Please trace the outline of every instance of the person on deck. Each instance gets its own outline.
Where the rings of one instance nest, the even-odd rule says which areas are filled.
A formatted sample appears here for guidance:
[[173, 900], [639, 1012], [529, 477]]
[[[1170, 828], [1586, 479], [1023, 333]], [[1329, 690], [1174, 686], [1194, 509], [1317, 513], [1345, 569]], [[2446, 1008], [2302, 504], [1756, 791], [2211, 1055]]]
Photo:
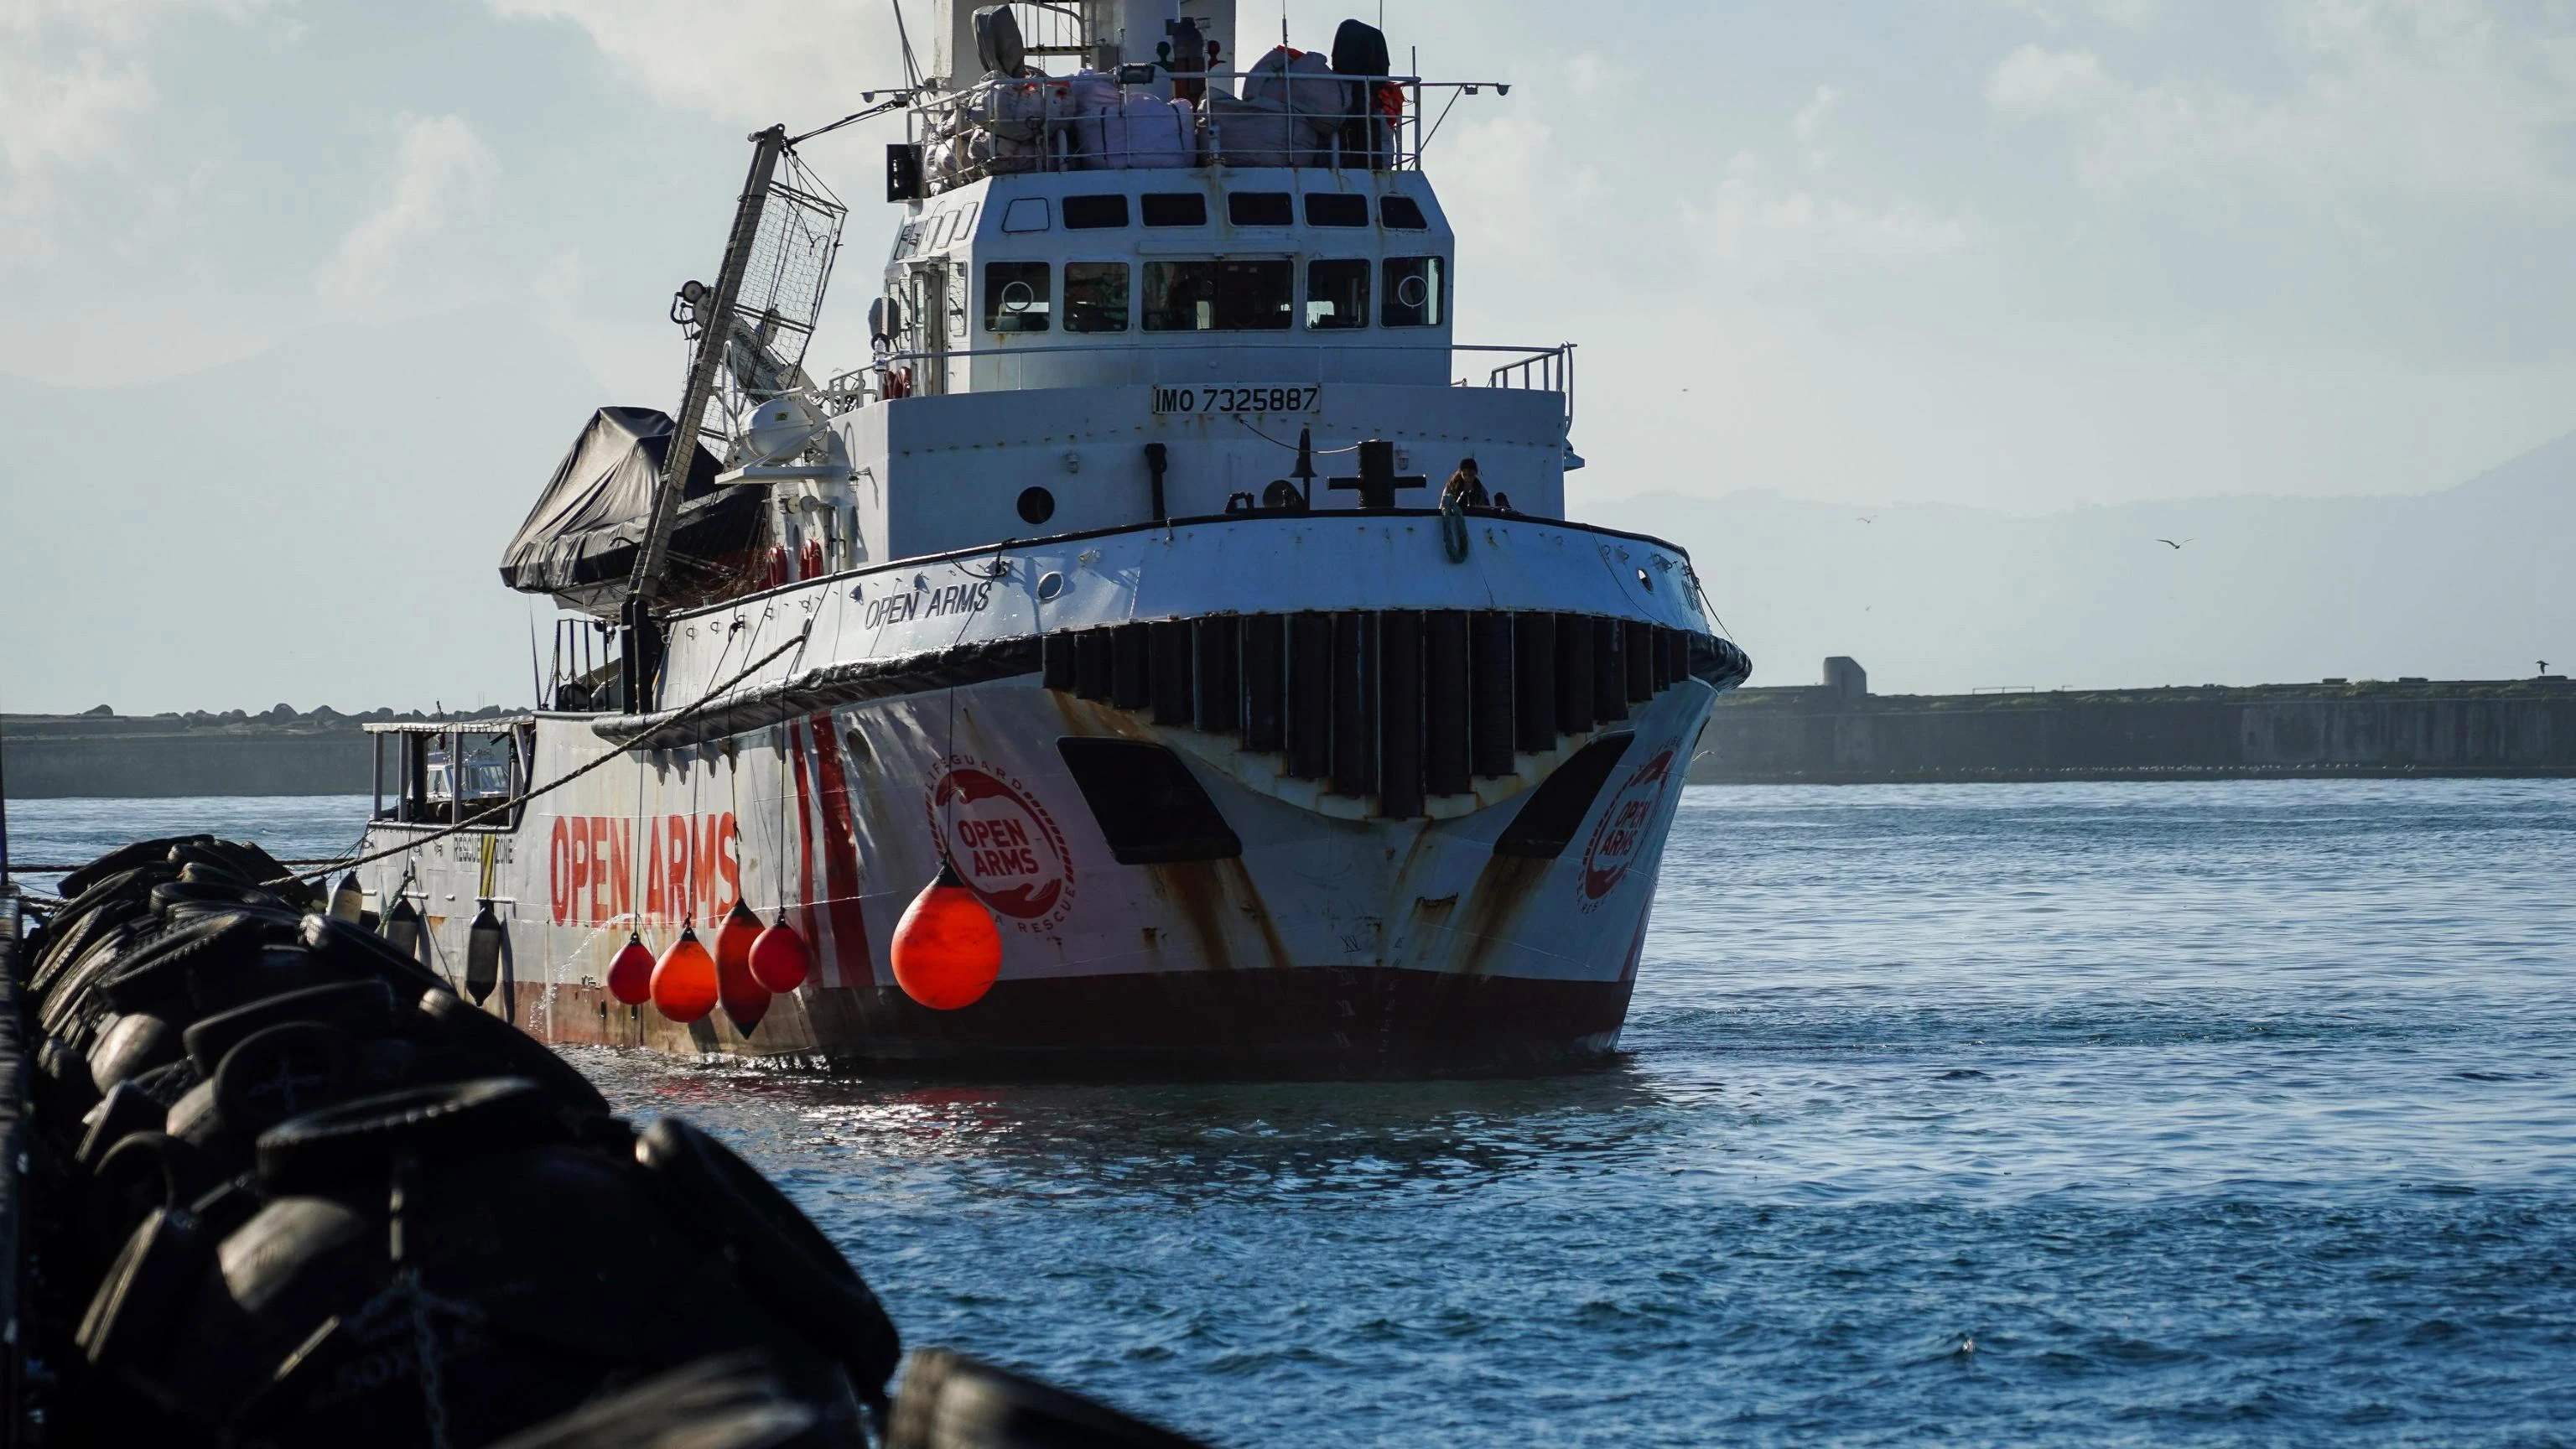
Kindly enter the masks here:
[[1491, 506], [1491, 499], [1479, 475], [1477, 462], [1472, 456], [1461, 459], [1455, 471], [1445, 485], [1441, 498], [1441, 506], [1445, 509], [1452, 506], [1482, 508]]

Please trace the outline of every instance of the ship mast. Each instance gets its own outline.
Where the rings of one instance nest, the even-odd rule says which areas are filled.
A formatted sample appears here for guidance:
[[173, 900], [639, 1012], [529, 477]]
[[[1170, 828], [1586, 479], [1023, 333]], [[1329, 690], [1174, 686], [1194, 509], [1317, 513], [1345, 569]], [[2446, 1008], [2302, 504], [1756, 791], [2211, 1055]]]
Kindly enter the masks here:
[[622, 613], [626, 634], [623, 665], [625, 709], [643, 709], [643, 693], [651, 684], [659, 640], [650, 614], [667, 572], [670, 539], [683, 492], [699, 443], [700, 429], [728, 351], [736, 305], [780, 158], [789, 146], [783, 126], [774, 126], [752, 136], [755, 152], [732, 224], [717, 283], [697, 314], [701, 329], [660, 479]]

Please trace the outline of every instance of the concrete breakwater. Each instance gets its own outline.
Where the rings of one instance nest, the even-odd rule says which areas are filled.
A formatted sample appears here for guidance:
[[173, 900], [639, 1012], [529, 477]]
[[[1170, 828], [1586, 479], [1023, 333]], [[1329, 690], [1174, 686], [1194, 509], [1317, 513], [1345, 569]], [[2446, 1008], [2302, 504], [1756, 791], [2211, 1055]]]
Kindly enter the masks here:
[[166, 714], [144, 717], [92, 713], [77, 715], [10, 715], [0, 718], [0, 771], [12, 798], [241, 796], [366, 793], [371, 787], [373, 751], [361, 723], [423, 717], [386, 710], [350, 716], [323, 707], [303, 714], [282, 706], [263, 714]]
[[2221, 777], [2576, 775], [2576, 686], [2560, 677], [2502, 681], [2325, 681], [2315, 684], [1908, 696], [1868, 694], [1855, 665], [1828, 686], [1742, 690], [1720, 698], [1689, 774], [1700, 783], [1835, 783]]
[[[2341, 775], [2576, 775], [2576, 684], [2559, 677], [2496, 681], [2324, 681], [2314, 684], [1907, 696], [1870, 694], [1858, 665], [1837, 659], [1824, 686], [1742, 689], [1720, 696], [1689, 776], [1698, 783], [1811, 783]], [[372, 789], [373, 751], [362, 722], [428, 717], [382, 710], [363, 715], [280, 710], [259, 714], [0, 716], [0, 768], [12, 798], [363, 794]]]

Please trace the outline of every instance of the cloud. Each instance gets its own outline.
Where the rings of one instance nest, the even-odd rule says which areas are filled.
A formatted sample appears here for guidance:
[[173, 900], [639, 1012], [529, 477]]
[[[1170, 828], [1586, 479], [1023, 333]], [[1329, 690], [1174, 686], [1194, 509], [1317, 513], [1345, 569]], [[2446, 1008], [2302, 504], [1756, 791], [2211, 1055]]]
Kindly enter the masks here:
[[500, 168], [498, 160], [463, 119], [452, 114], [429, 117], [406, 115], [396, 118], [397, 146], [391, 182], [382, 201], [349, 229], [315, 275], [315, 292], [330, 302], [361, 305], [376, 302], [392, 290], [407, 262], [459, 222], [483, 211]]
[[1760, 155], [1746, 150], [1732, 157], [1717, 185], [1699, 199], [1683, 203], [1681, 214], [1690, 238], [1723, 270], [1739, 275], [1829, 270], [1840, 267], [1883, 268], [1962, 252], [1974, 246], [1979, 230], [1969, 218], [1945, 215], [1903, 199], [1876, 205], [1775, 181]]
[[1792, 121], [1792, 134], [1805, 149], [1808, 165], [1819, 170], [1831, 163], [1832, 151], [1821, 144], [1821, 135], [1843, 92], [1834, 86], [1820, 84], [1807, 104], [1798, 111]]
[[[888, 7], [874, 4], [813, 5], [809, 0], [737, 0], [718, 11], [697, 0], [486, 0], [492, 12], [509, 20], [562, 22], [581, 28], [618, 73], [664, 103], [750, 125], [783, 122], [797, 132], [860, 108], [860, 91], [900, 86], [904, 81], [895, 25]], [[930, 63], [930, 7], [916, 3], [906, 19], [921, 63]]]
[[1987, 101], [1997, 111], [2017, 117], [2069, 111], [2101, 95], [2109, 83], [2096, 56], [2087, 51], [2052, 52], [2034, 44], [2025, 44], [2006, 57], [1991, 73], [1983, 90]]
[[2295, 0], [2274, 11], [2273, 35], [2284, 78], [2269, 92], [2192, 76], [2143, 83], [2124, 78], [2089, 50], [2022, 45], [1992, 68], [1983, 93], [1995, 115], [2011, 123], [2060, 125], [2070, 141], [2083, 181], [2106, 188], [2247, 181], [2343, 199], [2434, 196], [2558, 207], [2576, 199], [2576, 165], [2568, 141], [2576, 122], [2576, 20], [2563, 8], [2515, 25], [2499, 24], [2497, 7], [2457, 0]]
[[64, 219], [83, 209], [82, 188], [73, 184], [85, 171], [133, 169], [122, 160], [139, 125], [160, 107], [151, 51], [171, 21], [193, 13], [210, 13], [239, 21], [266, 7], [262, 0], [9, 0], [0, 6], [0, 258], [27, 262], [50, 254]]

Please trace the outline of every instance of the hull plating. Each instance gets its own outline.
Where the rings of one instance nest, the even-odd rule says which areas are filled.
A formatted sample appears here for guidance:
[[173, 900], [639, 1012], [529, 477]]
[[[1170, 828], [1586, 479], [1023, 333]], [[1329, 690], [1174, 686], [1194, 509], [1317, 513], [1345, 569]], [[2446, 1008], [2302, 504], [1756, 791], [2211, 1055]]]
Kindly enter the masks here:
[[[1165, 736], [1133, 715], [1072, 699], [1030, 677], [819, 713], [705, 745], [625, 756], [533, 807], [511, 832], [456, 835], [376, 867], [375, 892], [409, 891], [430, 917], [433, 963], [461, 975], [465, 927], [486, 889], [511, 930], [502, 988], [488, 1004], [543, 1039], [752, 1054], [832, 1063], [1350, 1073], [1531, 1068], [1575, 1063], [1614, 1050], [1691, 741], [1713, 694], [1697, 682], [1674, 687], [1622, 725], [1628, 748], [1556, 859], [1498, 857], [1491, 848], [1529, 793], [1441, 820], [1336, 819], [1247, 783], [1185, 747], [1178, 752], [1243, 844], [1239, 858], [1138, 865], [1117, 862], [1056, 742], [1069, 735]], [[599, 983], [630, 929], [659, 950], [685, 921], [707, 928], [738, 894], [767, 920], [784, 913], [814, 947], [818, 975], [744, 1034], [719, 1014], [690, 1028], [610, 1001]], [[942, 843], [1004, 927], [1003, 975], [987, 999], [959, 1012], [930, 1012], [902, 997], [885, 963], [896, 918], [935, 870]], [[540, 720], [539, 773], [548, 775], [608, 748], [571, 717]]]
[[[813, 643], [765, 665], [683, 744], [628, 752], [634, 724], [555, 714], [536, 719], [528, 778], [550, 781], [610, 754], [604, 766], [531, 804], [510, 827], [429, 840], [430, 828], [380, 822], [369, 845], [422, 844], [363, 873], [375, 906], [405, 893], [429, 920], [432, 963], [462, 979], [468, 923], [486, 899], [509, 930], [502, 985], [485, 1003], [543, 1038], [865, 1066], [1355, 1074], [1562, 1067], [1615, 1049], [1687, 760], [1716, 690], [1701, 678], [1664, 668], [1616, 723], [1504, 740], [1509, 768], [1388, 820], [1372, 798], [1290, 771], [1286, 755], [1251, 749], [1249, 736], [1156, 725], [1157, 711], [1048, 678], [1038, 639], [1223, 610], [1536, 610], [1705, 636], [1683, 558], [1668, 545], [1546, 520], [1481, 518], [1465, 564], [1443, 562], [1435, 518], [1316, 514], [1070, 536], [996, 554], [905, 563], [780, 590], [686, 617], [673, 627], [663, 696], [685, 703], [800, 635]], [[606, 966], [633, 930], [658, 952], [686, 922], [709, 929], [737, 898], [804, 933], [818, 972], [745, 1033], [719, 1016], [687, 1027], [605, 997]], [[1239, 848], [1160, 856], [1114, 847], [1059, 742], [1105, 737], [1167, 746]], [[954, 1013], [927, 1012], [901, 996], [886, 963], [894, 923], [946, 854], [994, 911], [1005, 940], [1000, 979], [986, 999]], [[1545, 849], [1507, 832], [1569, 759], [1615, 736], [1619, 758], [1588, 797], [1561, 800]], [[984, 648], [978, 669], [855, 681], [846, 670], [955, 654]]]

